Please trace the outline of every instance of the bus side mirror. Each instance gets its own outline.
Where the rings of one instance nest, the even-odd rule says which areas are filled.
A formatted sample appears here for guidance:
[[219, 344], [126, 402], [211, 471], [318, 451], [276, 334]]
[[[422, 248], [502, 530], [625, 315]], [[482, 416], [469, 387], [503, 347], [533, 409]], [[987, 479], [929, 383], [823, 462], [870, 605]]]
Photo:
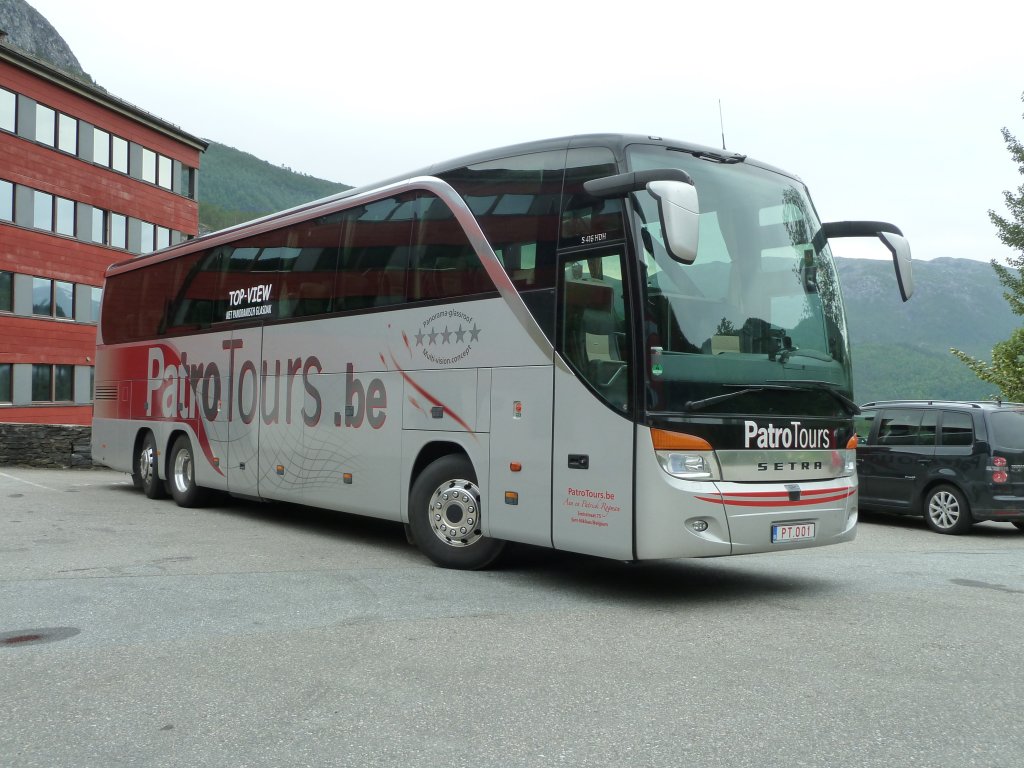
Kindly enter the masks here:
[[887, 232], [879, 232], [878, 237], [892, 254], [898, 285], [904, 303], [912, 296], [914, 288], [913, 281], [910, 247], [908, 242], [903, 236]]
[[666, 249], [670, 257], [685, 264], [692, 264], [697, 254], [699, 226], [699, 200], [692, 178], [681, 169], [656, 169], [644, 171], [629, 172], [586, 181], [583, 186], [588, 195], [599, 198], [623, 197], [630, 193], [646, 189], [657, 203], [662, 233]]
[[666, 250], [671, 258], [684, 264], [692, 264], [696, 258], [699, 238], [699, 204], [697, 190], [692, 184], [671, 180], [648, 182], [647, 189], [657, 203]]
[[845, 237], [878, 237], [892, 255], [898, 286], [902, 299], [905, 303], [912, 295], [914, 289], [910, 248], [908, 242], [898, 228], [889, 223], [868, 221], [827, 222], [822, 225], [820, 233], [825, 239]]

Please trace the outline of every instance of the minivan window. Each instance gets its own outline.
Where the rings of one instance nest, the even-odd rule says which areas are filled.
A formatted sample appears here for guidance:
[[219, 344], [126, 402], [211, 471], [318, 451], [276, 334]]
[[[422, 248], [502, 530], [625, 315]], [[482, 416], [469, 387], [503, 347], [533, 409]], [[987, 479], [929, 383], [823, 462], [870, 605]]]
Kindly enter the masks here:
[[[878, 444], [900, 446], [919, 445], [919, 431], [921, 424], [923, 412], [919, 410], [905, 410], [885, 411], [880, 418], [878, 436]], [[931, 433], [931, 443], [934, 444], [934, 427]]]
[[970, 414], [962, 412], [944, 411], [943, 416], [941, 434], [941, 444], [945, 446], [973, 446], [973, 422]]
[[1006, 410], [995, 412], [990, 415], [989, 423], [992, 434], [992, 442], [995, 447], [1014, 449], [1024, 449], [1024, 410]]
[[864, 411], [854, 417], [854, 425], [859, 444], [866, 444], [868, 443], [872, 427], [877, 414], [873, 411]]

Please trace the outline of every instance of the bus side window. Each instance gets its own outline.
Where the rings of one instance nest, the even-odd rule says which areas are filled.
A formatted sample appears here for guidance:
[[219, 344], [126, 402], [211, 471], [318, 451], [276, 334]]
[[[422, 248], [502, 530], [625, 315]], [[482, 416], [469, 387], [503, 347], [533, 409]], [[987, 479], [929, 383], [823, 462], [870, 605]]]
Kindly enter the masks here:
[[415, 200], [414, 192], [400, 195], [366, 204], [344, 212], [344, 233], [333, 295], [335, 309], [355, 310], [403, 303], [406, 299], [406, 284]]
[[558, 213], [565, 162], [565, 150], [557, 150], [508, 157], [456, 169], [439, 175], [461, 195], [472, 212], [516, 288], [521, 291], [552, 289], [555, 284], [555, 256], [558, 234]]
[[188, 272], [177, 295], [168, 307], [166, 330], [170, 333], [209, 327], [214, 320], [214, 308], [219, 295], [220, 279], [221, 270], [232, 250], [228, 247], [219, 247], [211, 250], [197, 253], [189, 257], [190, 263]]
[[461, 297], [496, 290], [462, 227], [444, 201], [429, 193], [424, 192], [419, 195], [413, 241], [412, 266], [409, 287], [411, 301]]
[[278, 257], [274, 267], [278, 273], [277, 317], [281, 318], [314, 316], [329, 313], [335, 309], [332, 287], [335, 281], [342, 227], [342, 214], [335, 213], [312, 221], [294, 225], [286, 230], [286, 245], [278, 250]]

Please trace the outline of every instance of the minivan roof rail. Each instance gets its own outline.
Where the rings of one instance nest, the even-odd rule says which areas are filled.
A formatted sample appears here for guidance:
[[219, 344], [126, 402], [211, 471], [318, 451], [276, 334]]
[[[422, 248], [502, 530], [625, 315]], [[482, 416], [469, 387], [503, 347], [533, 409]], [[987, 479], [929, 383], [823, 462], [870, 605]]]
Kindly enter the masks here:
[[1024, 403], [1005, 401], [998, 399], [973, 401], [961, 400], [929, 399], [896, 399], [894, 400], [884, 400], [872, 401], [862, 404], [862, 407], [871, 407], [887, 405], [941, 405], [945, 404], [965, 406], [979, 409], [987, 405], [1024, 407]]

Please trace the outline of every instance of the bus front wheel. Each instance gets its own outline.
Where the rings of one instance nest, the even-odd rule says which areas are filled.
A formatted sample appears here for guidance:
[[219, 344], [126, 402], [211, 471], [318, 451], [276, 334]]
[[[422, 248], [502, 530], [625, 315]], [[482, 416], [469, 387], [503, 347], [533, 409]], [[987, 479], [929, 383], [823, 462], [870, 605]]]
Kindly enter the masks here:
[[142, 490], [149, 499], [165, 499], [166, 491], [163, 481], [157, 476], [157, 461], [158, 455], [156, 441], [152, 432], [147, 430], [139, 445], [135, 459], [132, 478], [134, 486]]
[[193, 507], [202, 506], [208, 498], [208, 490], [196, 485], [195, 478], [194, 455], [189, 438], [185, 435], [179, 435], [175, 441], [171, 450], [171, 455], [168, 463], [170, 491], [177, 504], [182, 507]]
[[425, 468], [413, 484], [410, 495], [409, 521], [413, 539], [421, 551], [437, 565], [448, 568], [470, 570], [486, 568], [499, 556], [504, 547], [504, 542], [483, 536], [481, 524], [481, 496], [472, 465], [464, 455], [448, 455], [436, 460]]

